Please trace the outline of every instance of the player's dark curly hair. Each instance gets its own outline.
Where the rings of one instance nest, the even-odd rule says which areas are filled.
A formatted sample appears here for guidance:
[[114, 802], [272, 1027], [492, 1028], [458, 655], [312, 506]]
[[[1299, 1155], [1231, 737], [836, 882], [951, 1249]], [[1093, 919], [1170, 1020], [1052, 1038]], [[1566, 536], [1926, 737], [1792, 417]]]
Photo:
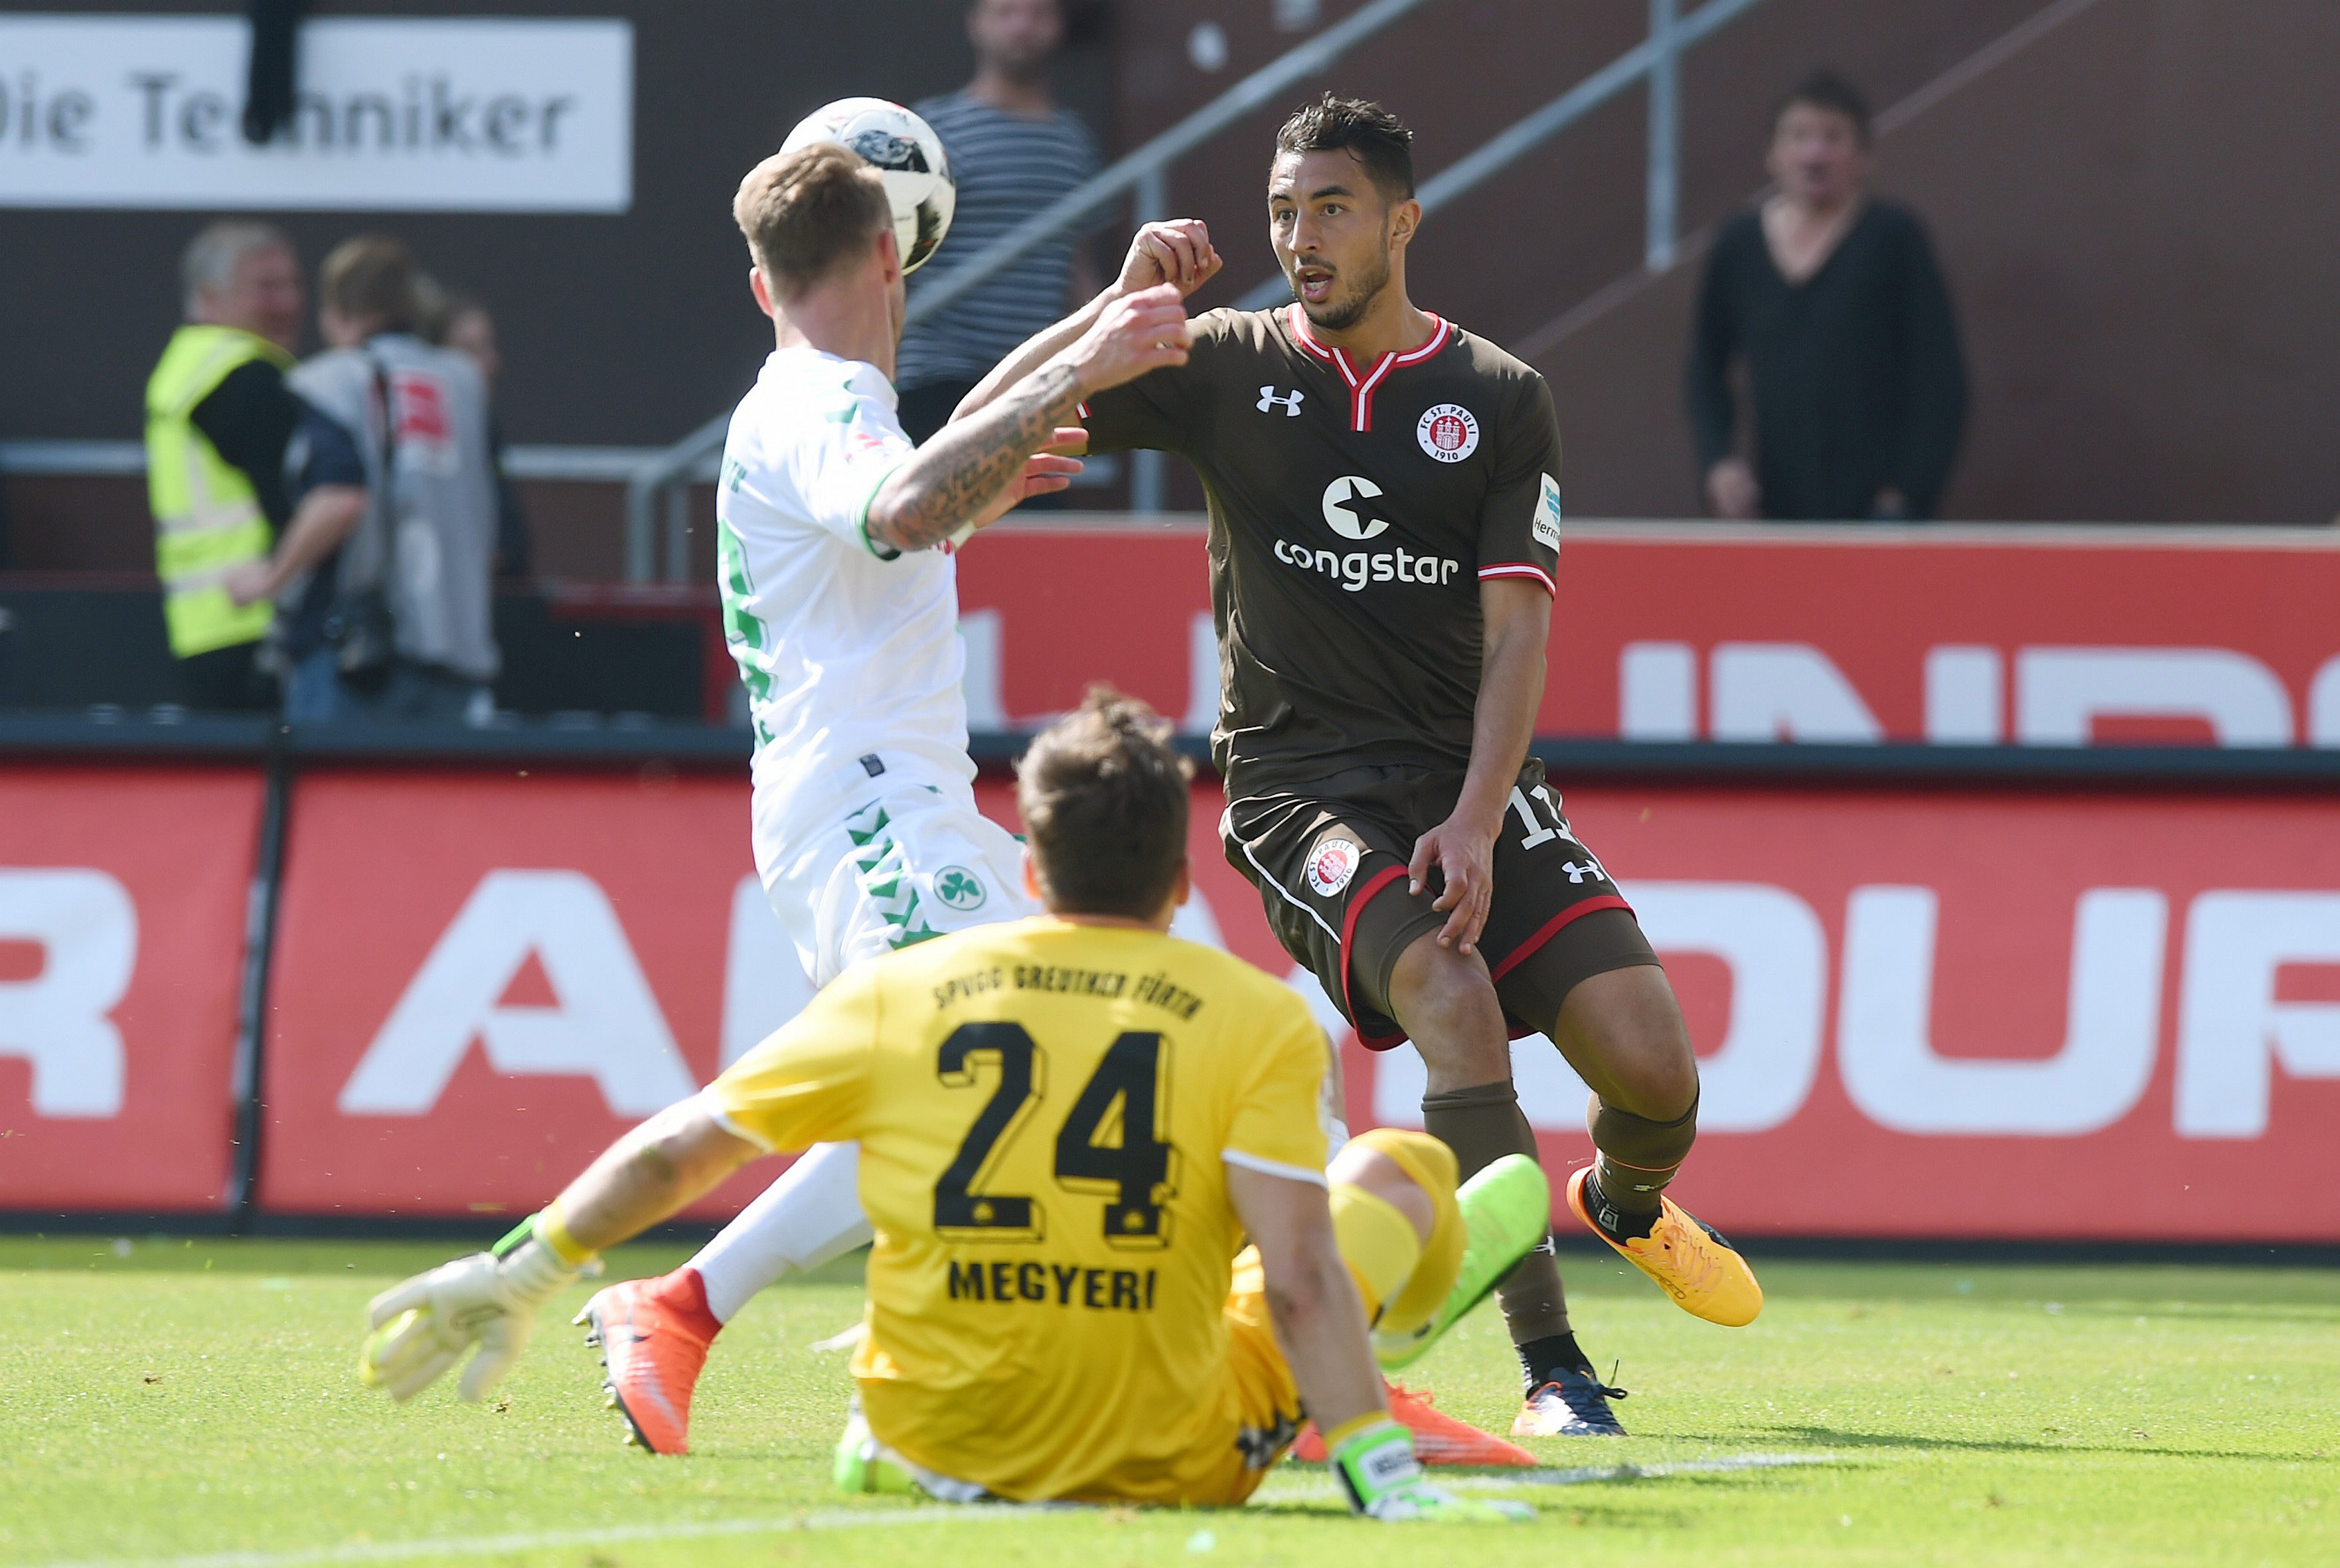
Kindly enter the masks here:
[[1411, 198], [1416, 192], [1411, 149], [1413, 134], [1397, 116], [1375, 102], [1339, 97], [1327, 92], [1318, 100], [1295, 110], [1279, 130], [1275, 144], [1277, 154], [1346, 150], [1359, 161], [1382, 194], [1392, 202]]
[[1191, 765], [1173, 749], [1171, 726], [1146, 704], [1102, 685], [1091, 687], [1081, 707], [1049, 726], [1036, 738], [1017, 766], [1019, 809], [1046, 900], [1056, 912], [1145, 918], [1157, 914], [1171, 897], [1185, 859]]

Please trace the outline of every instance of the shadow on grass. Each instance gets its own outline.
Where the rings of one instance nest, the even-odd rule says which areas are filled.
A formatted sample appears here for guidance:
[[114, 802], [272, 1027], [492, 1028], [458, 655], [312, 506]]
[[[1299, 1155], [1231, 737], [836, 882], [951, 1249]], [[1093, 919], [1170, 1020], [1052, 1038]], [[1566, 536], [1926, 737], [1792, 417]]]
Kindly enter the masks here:
[[[1783, 1443], [1829, 1448], [2046, 1454], [2110, 1454], [2159, 1457], [2270, 1463], [2314, 1463], [2326, 1459], [2324, 1454], [2290, 1451], [2251, 1452], [2206, 1448], [2186, 1448], [2128, 1443], [2046, 1442], [2016, 1438], [1978, 1439], [1867, 1432], [1810, 1424], [1774, 1425], [1756, 1429]], [[1722, 1444], [1746, 1441], [1747, 1434], [1712, 1434], [1670, 1433], [1671, 1440]]]
[[[46, 1271], [114, 1275], [205, 1273], [274, 1276], [402, 1277], [479, 1249], [481, 1244], [459, 1239], [321, 1240], [267, 1238], [124, 1237], [126, 1252], [112, 1238], [77, 1235], [0, 1236], [0, 1271]], [[651, 1241], [624, 1245], [607, 1255], [608, 1280], [652, 1275], [679, 1265], [697, 1250], [691, 1244]], [[778, 1286], [861, 1283], [865, 1255], [857, 1251], [808, 1274], [791, 1274]]]
[[[1691, 1512], [1653, 1502], [1646, 1506], [1590, 1497], [1558, 1498], [1529, 1489], [1499, 1494], [1509, 1500], [1532, 1503], [1543, 1523], [1563, 1522], [1589, 1528], [1648, 1531], [1687, 1531], [1695, 1522]], [[1249, 1516], [1281, 1519], [1348, 1519], [1346, 1505], [1330, 1498], [1321, 1501], [1299, 1499], [1255, 1500], [1226, 1512]], [[1665, 1478], [1639, 1478], [1614, 1484], [1655, 1484]], [[1472, 1496], [1482, 1498], [1498, 1494], [1473, 1492]]]
[[2242, 1302], [2135, 1301], [2107, 1300], [2062, 1303], [2063, 1315], [2094, 1321], [2141, 1317], [2166, 1324], [2218, 1321], [2254, 1323], [2292, 1323], [2327, 1325], [2340, 1324], [2340, 1301], [2325, 1305], [2292, 1301], [2264, 1303]]

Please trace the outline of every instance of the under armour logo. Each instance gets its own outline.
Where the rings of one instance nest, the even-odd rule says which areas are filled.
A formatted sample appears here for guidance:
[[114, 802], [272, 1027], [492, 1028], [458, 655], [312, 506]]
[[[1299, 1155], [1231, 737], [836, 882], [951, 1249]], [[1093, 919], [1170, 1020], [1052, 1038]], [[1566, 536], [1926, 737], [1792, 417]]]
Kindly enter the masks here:
[[1605, 874], [1597, 860], [1590, 864], [1581, 866], [1572, 860], [1563, 863], [1561, 868], [1568, 874], [1572, 884], [1581, 884], [1588, 880], [1604, 879]]
[[1273, 407], [1281, 406], [1287, 417], [1298, 417], [1304, 392], [1295, 390], [1287, 396], [1278, 396], [1274, 386], [1270, 384], [1260, 387], [1260, 397], [1255, 406], [1258, 412], [1266, 412]]

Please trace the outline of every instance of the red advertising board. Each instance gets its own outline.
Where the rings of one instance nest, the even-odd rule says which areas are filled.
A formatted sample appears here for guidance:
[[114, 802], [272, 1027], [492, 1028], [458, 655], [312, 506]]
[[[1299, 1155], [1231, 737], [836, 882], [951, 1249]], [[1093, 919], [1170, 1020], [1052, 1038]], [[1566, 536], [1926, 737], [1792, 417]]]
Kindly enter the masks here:
[[[302, 774], [290, 820], [272, 983], [259, 1201], [273, 1212], [310, 1215], [487, 1215], [537, 1207], [628, 1126], [704, 1084], [719, 1070], [736, 903], [749, 902], [749, 968], [787, 958], [755, 882], [747, 843], [747, 781], [673, 774], [571, 774], [519, 768], [493, 774], [321, 770]], [[730, 1212], [759, 1188], [745, 1178], [713, 1195], [699, 1213]]]
[[[2074, 744], [2124, 741], [2340, 745], [2340, 535], [2312, 530], [2127, 531], [2009, 526], [1875, 529], [1578, 524], [1564, 541], [1541, 733], [1625, 739]], [[1006, 526], [974, 542], [959, 559], [977, 728], [1026, 720], [1074, 706], [1089, 680], [1109, 679], [1201, 729], [1208, 727], [1216, 680], [1202, 533], [1195, 526], [1087, 529]], [[1312, 546], [1346, 545], [1328, 532]]]
[[14, 763], [0, 772], [0, 1210], [165, 1213], [212, 1210], [222, 1205], [233, 1146], [232, 1075], [249, 890], [263, 808], [259, 770], [202, 767], [81, 767]]
[[[1568, 791], [1570, 818], [1620, 878], [1681, 993], [1702, 1060], [1701, 1138], [1676, 1191], [1711, 1224], [1751, 1234], [2340, 1241], [2340, 799], [1671, 788]], [[1580, 1090], [1541, 1041], [1515, 1047], [1523, 1102], [1560, 1169], [1590, 1157]], [[1418, 1095], [1419, 1068], [1396, 1052], [1376, 1063], [1375, 1108], [1396, 1121]]]
[[[1679, 985], [1705, 1061], [1704, 1135], [1680, 1191], [1716, 1225], [1753, 1234], [2340, 1241], [2340, 804], [2315, 799], [1674, 787], [1569, 791], [1574, 822], [1623, 880]], [[799, 1004], [803, 988], [749, 869], [745, 782], [653, 776], [349, 774], [312, 776], [297, 795], [273, 985], [262, 1201], [278, 1212], [426, 1215], [521, 1212], [543, 1200], [630, 1123], [695, 1087]], [[1215, 788], [1197, 788], [1193, 833], [1199, 899], [1188, 931], [1288, 976], [1251, 890], [1218, 854]], [[1522, 1096], [1556, 1170], [1587, 1157], [1580, 1090], [1546, 1042], [1518, 1046]], [[1416, 1121], [1421, 1068], [1406, 1049], [1376, 1057], [1344, 1041], [1353, 1123]], [[699, 1211], [735, 1208], [768, 1174], [751, 1172]], [[1006, 787], [986, 785], [986, 809], [1008, 813]]]

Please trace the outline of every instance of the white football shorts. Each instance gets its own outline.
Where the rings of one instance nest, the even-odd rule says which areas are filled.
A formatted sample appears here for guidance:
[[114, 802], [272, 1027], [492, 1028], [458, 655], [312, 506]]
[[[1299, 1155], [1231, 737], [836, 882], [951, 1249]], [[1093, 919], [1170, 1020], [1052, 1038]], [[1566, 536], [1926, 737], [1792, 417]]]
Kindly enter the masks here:
[[866, 799], [824, 822], [787, 821], [788, 800], [778, 791], [758, 790], [753, 811], [755, 857], [767, 895], [815, 987], [823, 987], [857, 961], [953, 931], [1036, 915], [1041, 908], [1023, 889], [1020, 845], [1016, 838], [980, 812], [963, 781], [935, 785], [892, 774], [870, 779]]

